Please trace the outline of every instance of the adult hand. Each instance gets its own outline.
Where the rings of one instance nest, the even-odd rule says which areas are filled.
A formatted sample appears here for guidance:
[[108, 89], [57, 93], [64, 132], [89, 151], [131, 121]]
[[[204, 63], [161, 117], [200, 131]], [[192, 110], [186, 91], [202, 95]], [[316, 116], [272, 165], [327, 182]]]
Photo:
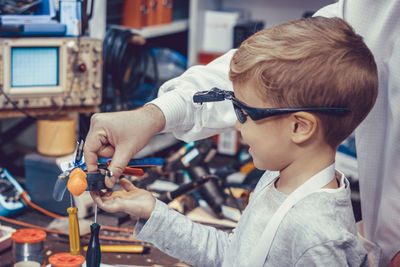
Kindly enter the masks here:
[[126, 179], [122, 178], [119, 182], [124, 190], [120, 190], [112, 192], [92, 191], [90, 193], [93, 199], [97, 203], [98, 207], [108, 212], [115, 212], [122, 211], [127, 213], [135, 217], [140, 218], [148, 219], [154, 209], [156, 201], [155, 197], [148, 191], [136, 187], [130, 182]]
[[141, 150], [144, 146], [148, 144], [152, 137], [161, 131], [165, 125], [165, 118], [161, 110], [156, 106], [152, 104], [148, 104], [143, 107], [136, 110], [110, 113], [102, 113], [94, 114], [91, 119], [90, 129], [86, 138], [84, 149], [84, 155], [87, 168], [89, 172], [97, 171], [98, 156], [104, 157], [112, 159], [109, 169], [112, 173], [112, 177], [106, 177], [106, 186], [110, 188], [114, 186], [115, 182], [119, 178], [132, 156]]

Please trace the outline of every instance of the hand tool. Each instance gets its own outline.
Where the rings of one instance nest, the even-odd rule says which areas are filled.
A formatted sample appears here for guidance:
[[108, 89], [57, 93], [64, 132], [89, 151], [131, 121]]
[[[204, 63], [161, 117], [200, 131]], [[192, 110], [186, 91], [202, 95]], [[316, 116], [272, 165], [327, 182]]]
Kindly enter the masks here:
[[[77, 215], [78, 209], [74, 206], [72, 194], [70, 192], [70, 197], [71, 205], [67, 210], [67, 211], [69, 215], [69, 235], [70, 249], [70, 253], [73, 255], [80, 255], [81, 252], [80, 235], [79, 225]], [[83, 142], [81, 139], [77, 145], [77, 147], [74, 160], [74, 165], [78, 165], [81, 160], [83, 156]], [[76, 170], [72, 170], [72, 172], [74, 171]]]
[[[59, 175], [54, 187], [53, 198], [57, 201], [61, 201], [67, 188], [74, 196], [78, 196], [85, 191], [95, 191], [107, 188], [105, 184], [105, 176], [112, 176], [112, 175], [108, 168], [111, 162], [111, 158], [98, 158], [98, 166], [99, 170], [94, 172], [86, 172], [86, 164], [83, 155], [83, 146], [84, 142], [82, 139], [77, 146], [75, 154], [75, 160], [61, 163], [61, 168], [64, 172]], [[137, 176], [144, 176], [144, 170], [138, 167], [150, 167], [163, 165], [164, 163], [163, 159], [159, 158], [145, 158], [143, 159], [131, 159], [128, 164], [128, 167], [125, 168], [123, 174]]]
[[75, 152], [75, 155], [73, 161], [66, 161], [61, 163], [60, 166], [63, 172], [59, 175], [54, 187], [53, 194], [53, 198], [57, 201], [62, 201], [65, 192], [67, 188], [67, 185], [71, 174], [77, 176], [76, 178], [81, 179], [81, 175], [79, 169], [83, 170], [86, 166], [85, 165], [83, 154], [83, 147], [84, 141], [80, 140], [77, 145]]
[[74, 205], [73, 207], [72, 194], [70, 197], [71, 201], [71, 205], [67, 210], [67, 211], [69, 215], [69, 235], [70, 249], [70, 253], [73, 255], [80, 255], [81, 251], [80, 234], [79, 225], [77, 215], [78, 210]]
[[[135, 253], [139, 254], [146, 253], [150, 250], [150, 247], [146, 247], [141, 245], [101, 245], [100, 247], [100, 251], [102, 252], [106, 252], [125, 253]], [[88, 246], [84, 246], [83, 250], [86, 251], [88, 250]]]
[[91, 235], [86, 255], [86, 265], [89, 267], [99, 267], [101, 262], [101, 255], [99, 237], [100, 226], [97, 222], [97, 204], [95, 204], [95, 218], [94, 222], [91, 226]]

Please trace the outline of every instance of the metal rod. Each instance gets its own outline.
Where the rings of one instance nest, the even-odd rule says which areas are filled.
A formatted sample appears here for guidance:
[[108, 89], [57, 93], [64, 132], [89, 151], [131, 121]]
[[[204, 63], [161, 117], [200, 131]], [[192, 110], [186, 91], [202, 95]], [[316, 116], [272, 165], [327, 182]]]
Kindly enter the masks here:
[[97, 212], [98, 208], [97, 210], [97, 204], [95, 204], [94, 217], [94, 222], [97, 223]]

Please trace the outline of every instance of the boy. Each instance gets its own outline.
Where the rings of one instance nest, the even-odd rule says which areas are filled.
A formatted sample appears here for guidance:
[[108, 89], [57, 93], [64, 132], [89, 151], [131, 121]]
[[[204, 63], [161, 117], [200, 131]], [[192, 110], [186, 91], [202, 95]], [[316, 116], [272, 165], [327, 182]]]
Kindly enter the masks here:
[[232, 102], [237, 116], [236, 127], [249, 147], [256, 168], [278, 172], [266, 172], [258, 183], [251, 200], [234, 231], [230, 234], [192, 222], [155, 199], [149, 192], [136, 188], [125, 179], [119, 181], [125, 190], [108, 193], [93, 192], [92, 197], [102, 209], [109, 211], [124, 211], [142, 219], [135, 228], [138, 239], [151, 242], [165, 252], [195, 266], [360, 266], [367, 265], [366, 253], [357, 240], [355, 224], [351, 206], [349, 182], [343, 175], [334, 169], [335, 152], [338, 146], [368, 114], [375, 102], [378, 83], [376, 66], [372, 55], [359, 36], [342, 19], [315, 17], [282, 24], [257, 33], [244, 42], [233, 56], [230, 67], [230, 76], [235, 93], [221, 90], [215, 90]]

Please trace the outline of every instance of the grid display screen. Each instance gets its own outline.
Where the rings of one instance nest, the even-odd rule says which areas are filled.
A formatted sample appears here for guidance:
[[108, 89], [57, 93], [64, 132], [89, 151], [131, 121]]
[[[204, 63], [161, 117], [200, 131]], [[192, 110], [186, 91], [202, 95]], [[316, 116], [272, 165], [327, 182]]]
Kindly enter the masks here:
[[13, 47], [11, 50], [11, 87], [27, 87], [50, 86], [59, 86], [59, 51], [58, 47]]

